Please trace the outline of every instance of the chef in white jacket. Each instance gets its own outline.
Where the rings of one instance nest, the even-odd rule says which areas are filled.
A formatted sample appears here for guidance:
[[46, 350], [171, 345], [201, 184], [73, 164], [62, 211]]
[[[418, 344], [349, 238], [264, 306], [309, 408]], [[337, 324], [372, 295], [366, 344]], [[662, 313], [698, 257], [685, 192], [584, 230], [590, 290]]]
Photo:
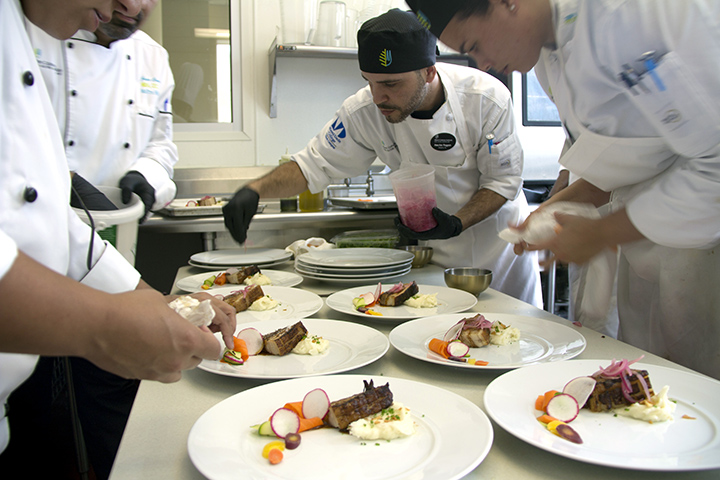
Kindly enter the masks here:
[[129, 202], [133, 192], [138, 194], [145, 205], [146, 212], [161, 209], [174, 199], [177, 189], [172, 179], [174, 166], [178, 159], [177, 149], [173, 141], [171, 102], [174, 84], [167, 51], [139, 28], [155, 7], [158, 0], [142, 0], [140, 13], [134, 16], [123, 16], [117, 13], [109, 22], [101, 24], [95, 32], [80, 30], [67, 40], [58, 40], [31, 24], [28, 30], [53, 106], [63, 138], [69, 168], [94, 186], [122, 187], [124, 203]]
[[[533, 66], [544, 89], [555, 102], [572, 145], [559, 162], [581, 178], [550, 200], [591, 201], [598, 205], [608, 202], [612, 213], [596, 221], [559, 215], [560, 233], [550, 242], [528, 248], [549, 248], [559, 260], [583, 263], [606, 248], [620, 247], [617, 293], [621, 340], [720, 379], [720, 303], [717, 292], [720, 281], [720, 202], [720, 8], [720, 2], [707, 0], [645, 0], [623, 1], [595, 0], [454, 0], [442, 12], [430, 1], [407, 0], [426, 25], [450, 46], [471, 53], [480, 65], [503, 70], [528, 71]], [[467, 16], [459, 12], [466, 4], [479, 9]], [[518, 244], [518, 252], [529, 247]]]
[[[128, 378], [154, 379], [166, 382], [178, 381], [182, 370], [194, 367], [204, 358], [217, 358], [220, 348], [214, 336], [193, 326], [167, 306], [167, 300], [159, 293], [143, 285], [139, 275], [112, 246], [104, 242], [81, 221], [69, 206], [70, 177], [57, 124], [26, 29], [26, 22], [32, 22], [58, 38], [67, 38], [80, 28], [95, 30], [100, 22], [109, 20], [114, 10], [134, 16], [139, 9], [138, 0], [0, 0], [0, 165], [0, 299], [0, 371], [0, 405], [4, 405], [8, 394], [32, 372], [38, 354], [81, 356], [110, 371]], [[0, 413], [0, 453], [6, 448], [9, 440], [7, 412], [3, 408]], [[226, 335], [234, 330], [233, 319], [223, 310], [216, 309], [216, 317]]]
[[[293, 160], [243, 189], [223, 208], [226, 224], [236, 240], [242, 242], [259, 197], [282, 197], [308, 188], [313, 192], [321, 191], [336, 178], [356, 176], [367, 170], [376, 157], [394, 170], [417, 164], [431, 164], [434, 168], [438, 210], [433, 211], [439, 226], [426, 232], [415, 232], [396, 221], [403, 236], [424, 240], [435, 249], [433, 261], [446, 267], [461, 266], [488, 268], [494, 272], [491, 287], [541, 308], [542, 296], [536, 255], [516, 256], [510, 246], [496, 235], [509, 224], [524, 220], [529, 211], [522, 187], [523, 154], [516, 132], [509, 90], [491, 75], [467, 67], [435, 63], [436, 41], [417, 21], [411, 13], [394, 9], [365, 23], [358, 32], [358, 59], [361, 72], [369, 85], [344, 101], [337, 114], [305, 148], [292, 156]], [[485, 138], [494, 135], [492, 148]]]

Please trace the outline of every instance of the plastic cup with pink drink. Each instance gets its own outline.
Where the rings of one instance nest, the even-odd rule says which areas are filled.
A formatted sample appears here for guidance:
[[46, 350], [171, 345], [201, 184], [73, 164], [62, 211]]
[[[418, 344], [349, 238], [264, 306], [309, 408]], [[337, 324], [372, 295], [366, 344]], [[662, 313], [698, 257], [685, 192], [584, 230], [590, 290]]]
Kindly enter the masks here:
[[417, 232], [427, 231], [437, 226], [437, 222], [432, 213], [432, 209], [437, 205], [436, 201], [434, 169], [431, 165], [420, 165], [404, 166], [389, 175], [396, 198], [400, 219], [405, 226]]

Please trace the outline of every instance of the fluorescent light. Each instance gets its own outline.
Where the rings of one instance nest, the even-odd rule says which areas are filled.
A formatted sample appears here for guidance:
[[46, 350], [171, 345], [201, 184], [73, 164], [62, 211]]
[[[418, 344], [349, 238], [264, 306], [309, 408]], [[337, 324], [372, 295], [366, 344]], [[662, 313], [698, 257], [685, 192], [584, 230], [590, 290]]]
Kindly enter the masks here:
[[194, 31], [195, 37], [200, 38], [211, 38], [230, 39], [230, 29], [200, 28], [195, 28]]

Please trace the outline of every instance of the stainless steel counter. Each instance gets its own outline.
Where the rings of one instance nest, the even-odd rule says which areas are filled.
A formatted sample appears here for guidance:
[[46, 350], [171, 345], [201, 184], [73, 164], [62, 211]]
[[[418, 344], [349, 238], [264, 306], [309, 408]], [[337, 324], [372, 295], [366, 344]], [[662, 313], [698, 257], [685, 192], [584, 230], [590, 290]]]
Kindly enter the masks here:
[[[187, 452], [188, 433], [195, 422], [210, 407], [235, 394], [270, 382], [222, 376], [196, 369], [185, 373], [181, 381], [167, 385], [145, 381], [140, 386], [111, 476], [111, 480], [125, 480], [162, 479], [187, 480], [204, 478], [193, 466]], [[582, 478], [586, 480], [660, 480], [681, 478], [691, 480], [718, 479], [720, 470], [693, 472], [647, 472], [606, 467], [576, 461], [546, 452], [516, 438], [493, 423], [494, 439], [492, 448], [482, 463], [464, 478], [471, 479], [571, 479]], [[459, 369], [427, 363], [407, 356], [392, 348], [378, 361], [347, 373], [403, 378], [435, 385], [460, 395], [484, 409], [483, 396], [488, 384], [505, 371]], [[667, 366], [685, 371], [689, 370], [659, 357], [605, 336], [582, 326], [578, 330], [587, 339], [587, 348], [578, 358], [591, 359], [636, 358], [644, 353], [643, 363]], [[480, 295], [478, 303], [470, 311], [483, 312], [511, 313], [567, 324], [566, 320], [491, 289]], [[325, 306], [311, 318], [325, 318], [366, 324], [388, 335], [396, 324], [338, 313]], [[411, 278], [421, 284], [444, 285], [442, 269], [434, 264], [420, 269], [413, 269], [402, 281]], [[298, 287], [323, 295], [347, 287], [328, 283], [303, 281]], [[184, 266], [178, 272], [175, 281], [198, 271]], [[238, 478], [243, 478], [243, 472], [238, 472]]]

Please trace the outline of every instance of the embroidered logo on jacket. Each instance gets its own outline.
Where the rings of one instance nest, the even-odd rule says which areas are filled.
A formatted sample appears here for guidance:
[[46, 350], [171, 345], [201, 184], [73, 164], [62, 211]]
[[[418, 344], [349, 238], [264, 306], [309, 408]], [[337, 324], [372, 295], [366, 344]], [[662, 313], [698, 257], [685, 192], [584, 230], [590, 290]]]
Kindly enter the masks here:
[[431, 26], [432, 26], [430, 21], [429, 20], [429, 19], [422, 11], [418, 10], [417, 15], [416, 13], [417, 18], [421, 25], [427, 29], [428, 30], [430, 30]]
[[141, 93], [159, 96], [159, 93], [161, 82], [160, 80], [154, 77], [150, 78], [141, 75], [140, 83], [141, 89]]
[[329, 146], [334, 149], [340, 144], [341, 140], [346, 137], [346, 130], [343, 124], [337, 116], [325, 136]]
[[383, 67], [387, 67], [391, 65], [392, 63], [392, 54], [390, 50], [386, 49], [384, 49], [380, 54], [379, 58], [380, 62], [380, 63]]

